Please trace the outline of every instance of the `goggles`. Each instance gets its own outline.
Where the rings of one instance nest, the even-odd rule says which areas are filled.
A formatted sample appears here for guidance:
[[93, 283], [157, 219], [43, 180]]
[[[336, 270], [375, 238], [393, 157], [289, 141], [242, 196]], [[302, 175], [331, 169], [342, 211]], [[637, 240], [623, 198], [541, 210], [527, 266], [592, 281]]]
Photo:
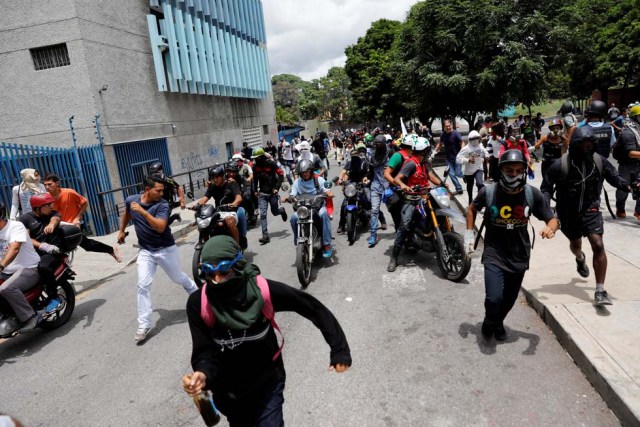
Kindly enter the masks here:
[[482, 139], [479, 137], [472, 137], [474, 138], [469, 138], [469, 141], [476, 141]]
[[239, 252], [233, 260], [225, 260], [220, 262], [215, 266], [209, 263], [203, 262], [201, 265], [201, 270], [206, 274], [211, 274], [215, 272], [220, 272], [225, 273], [229, 271], [243, 256], [242, 252]]

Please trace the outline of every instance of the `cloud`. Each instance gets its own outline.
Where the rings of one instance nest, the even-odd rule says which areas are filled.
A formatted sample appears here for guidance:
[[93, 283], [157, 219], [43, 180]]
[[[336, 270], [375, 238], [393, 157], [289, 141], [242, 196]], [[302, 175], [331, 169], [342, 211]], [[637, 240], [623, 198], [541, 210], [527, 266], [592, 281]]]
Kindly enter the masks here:
[[322, 77], [333, 66], [343, 66], [346, 59], [345, 48], [357, 42], [358, 38], [365, 35], [372, 22], [383, 18], [403, 21], [412, 4], [416, 4], [415, 0], [262, 0], [266, 25], [270, 70], [272, 75], [286, 73], [297, 75], [306, 80]]

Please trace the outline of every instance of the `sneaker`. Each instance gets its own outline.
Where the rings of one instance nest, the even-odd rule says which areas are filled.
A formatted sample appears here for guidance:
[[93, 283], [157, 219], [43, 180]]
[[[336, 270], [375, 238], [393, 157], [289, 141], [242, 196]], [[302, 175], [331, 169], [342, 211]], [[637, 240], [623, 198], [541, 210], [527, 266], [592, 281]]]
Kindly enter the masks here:
[[597, 305], [612, 305], [612, 301], [611, 300], [608, 296], [607, 291], [596, 291], [594, 297], [596, 306]]
[[257, 241], [262, 244], [266, 244], [270, 242], [270, 237], [268, 235], [264, 235]]
[[577, 271], [583, 278], [587, 278], [589, 275], [589, 269], [586, 263], [586, 257], [584, 253], [583, 251], [582, 253], [583, 261], [579, 261], [576, 257]]
[[494, 331], [496, 340], [501, 341], [505, 341], [507, 338], [507, 334], [503, 324], [502, 323], [495, 327]]
[[111, 254], [112, 257], [119, 263], [123, 262], [123, 258], [117, 245], [115, 246], [113, 246], [113, 251]]
[[493, 325], [485, 319], [482, 324], [481, 331], [483, 337], [488, 340], [492, 337], [494, 333], [494, 329]]
[[454, 194], [457, 195], [461, 195], [465, 192], [461, 189], [457, 190], [456, 190]]
[[386, 223], [382, 223], [381, 226], [381, 230], [387, 230], [388, 228], [388, 227]]
[[286, 222], [288, 217], [285, 209], [284, 208], [280, 208], [280, 214], [283, 220], [283, 222]]
[[248, 242], [246, 236], [239, 236], [239, 242], [241, 249], [245, 250], [248, 246]]
[[138, 328], [138, 329], [134, 337], [135, 342], [140, 342], [144, 341], [147, 337], [151, 329], [152, 328]]
[[19, 333], [23, 333], [28, 332], [34, 329], [38, 323], [39, 319], [38, 315], [36, 313], [32, 316], [23, 323], [21, 327], [18, 331]]
[[619, 218], [626, 218], [626, 212], [623, 210], [617, 210], [616, 213], [616, 217]]
[[337, 230], [337, 234], [344, 234], [344, 228], [341, 226], [339, 226]]
[[51, 299], [45, 308], [45, 312], [49, 313], [54, 311], [60, 306], [61, 302], [58, 296], [55, 298]]
[[323, 252], [322, 256], [325, 258], [330, 258], [332, 255], [332, 246], [330, 245], [326, 245], [324, 246], [323, 247]]
[[379, 240], [377, 236], [377, 235], [372, 234], [368, 240], [368, 244], [370, 248], [375, 246], [378, 242]]

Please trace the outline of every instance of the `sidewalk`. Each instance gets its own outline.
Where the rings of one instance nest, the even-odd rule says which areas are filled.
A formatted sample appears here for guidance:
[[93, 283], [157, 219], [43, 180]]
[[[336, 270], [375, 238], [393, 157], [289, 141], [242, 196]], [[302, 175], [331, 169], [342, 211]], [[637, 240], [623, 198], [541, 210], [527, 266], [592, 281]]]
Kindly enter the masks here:
[[[136, 261], [138, 251], [136, 234], [132, 225], [126, 228], [129, 233], [126, 239], [126, 243], [118, 246], [123, 259], [122, 263], [117, 263], [114, 258], [107, 254], [83, 251], [82, 247], [75, 250], [72, 268], [77, 274], [74, 284], [75, 289], [78, 294], [86, 291], [120, 274], [129, 265]], [[196, 229], [190, 225], [194, 222], [194, 212], [186, 209], [175, 208], [172, 213], [181, 213], [182, 222], [175, 221], [170, 228], [175, 239]], [[90, 238], [112, 246], [117, 245], [117, 232], [108, 235]]]
[[[588, 241], [583, 239], [583, 249], [589, 261], [590, 275], [586, 280], [578, 275], [574, 258], [569, 249], [569, 240], [559, 231], [552, 240], [543, 240], [537, 235], [532, 254], [529, 271], [525, 276], [522, 290], [529, 304], [536, 310], [580, 368], [624, 425], [640, 425], [640, 288], [633, 278], [640, 276], [640, 222], [633, 217], [635, 201], [629, 196], [626, 206], [628, 218], [613, 220], [606, 207], [603, 193], [601, 210], [605, 221], [604, 241], [608, 259], [606, 288], [614, 304], [606, 308], [596, 308], [593, 303], [595, 284], [591, 259], [592, 254]], [[455, 203], [462, 209], [466, 209], [468, 197], [466, 193], [455, 197]], [[538, 188], [541, 182], [540, 163], [536, 163], [536, 179], [528, 182]], [[615, 213], [615, 190], [605, 182], [612, 208]], [[538, 234], [543, 227], [544, 223], [531, 216], [532, 224]], [[445, 167], [435, 167], [436, 173], [441, 177]], [[476, 227], [480, 225], [483, 216], [478, 215]], [[474, 196], [478, 193], [474, 185]], [[480, 262], [477, 256], [473, 262]]]

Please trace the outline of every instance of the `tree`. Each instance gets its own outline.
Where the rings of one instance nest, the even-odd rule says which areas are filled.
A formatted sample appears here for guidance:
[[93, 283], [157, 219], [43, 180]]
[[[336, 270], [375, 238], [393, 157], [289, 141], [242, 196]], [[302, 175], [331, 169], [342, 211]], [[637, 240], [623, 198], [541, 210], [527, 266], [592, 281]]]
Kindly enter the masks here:
[[352, 108], [352, 113], [365, 121], [375, 121], [396, 122], [406, 112], [394, 87], [395, 77], [393, 71], [395, 56], [393, 49], [395, 41], [401, 26], [401, 22], [384, 19], [373, 22], [365, 36], [358, 39], [357, 43], [346, 48], [345, 53], [347, 57], [345, 71], [350, 80], [349, 90], [351, 90], [354, 104]]
[[344, 67], [332, 67], [325, 76], [313, 81], [317, 90], [318, 108], [321, 116], [325, 119], [340, 124], [349, 117], [349, 109], [352, 103], [351, 93], [349, 89], [349, 79], [345, 71]]
[[276, 109], [279, 107], [288, 113], [288, 118], [294, 122], [298, 121], [298, 119], [301, 113], [300, 109], [300, 105], [303, 101], [302, 100], [304, 89], [308, 84], [299, 77], [291, 74], [280, 74], [272, 77], [272, 87], [274, 102]]

